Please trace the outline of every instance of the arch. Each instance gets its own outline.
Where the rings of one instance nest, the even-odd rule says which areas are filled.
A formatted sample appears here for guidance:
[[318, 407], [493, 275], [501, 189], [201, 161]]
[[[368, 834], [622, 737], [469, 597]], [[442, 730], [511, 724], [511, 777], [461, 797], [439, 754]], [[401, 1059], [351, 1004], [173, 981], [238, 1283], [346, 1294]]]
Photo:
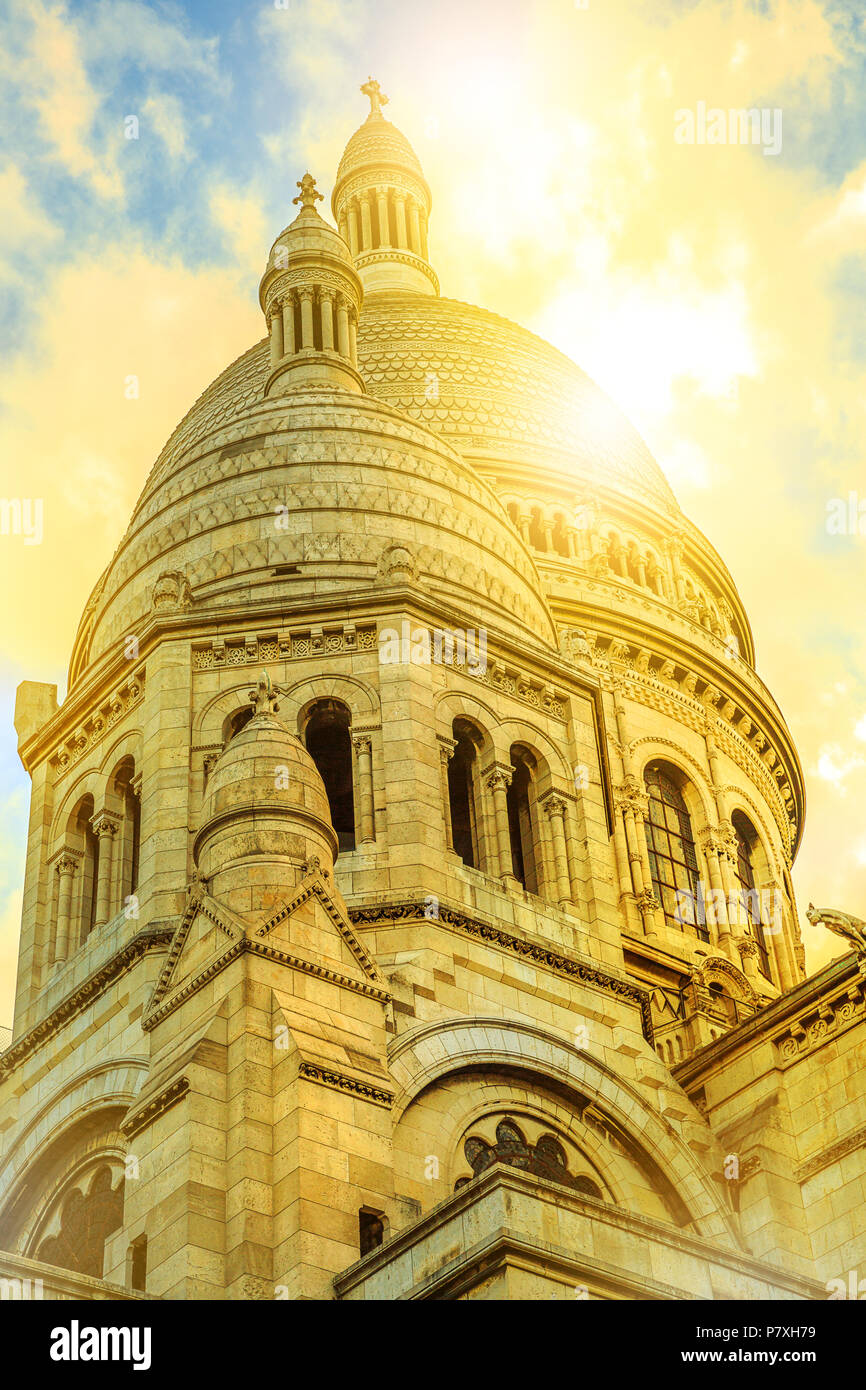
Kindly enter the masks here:
[[149, 1069], [146, 1058], [127, 1056], [98, 1064], [81, 1073], [55, 1091], [24, 1124], [13, 1133], [0, 1159], [0, 1190], [8, 1193], [0, 1217], [0, 1247], [24, 1253], [38, 1234], [40, 1220], [61, 1190], [98, 1154], [109, 1154], [124, 1158], [129, 1146], [118, 1126], [136, 1098]]
[[246, 705], [237, 709], [223, 720], [221, 732], [223, 745], [228, 744], [250, 721], [253, 716], [253, 706], [248, 700]]
[[112, 906], [109, 912], [110, 917], [135, 893], [138, 886], [141, 824], [139, 787], [137, 781], [137, 771], [135, 759], [131, 752], [127, 752], [116, 763], [106, 781], [106, 803], [112, 803], [120, 816], [118, 840], [113, 867]]
[[[589, 1105], [608, 1119], [651, 1170], [661, 1190], [668, 1191], [701, 1235], [734, 1247], [740, 1246], [732, 1219], [718, 1195], [712, 1177], [670, 1122], [650, 1107], [641, 1094], [594, 1057], [563, 1038], [539, 1026], [500, 1017], [465, 1017], [437, 1020], [400, 1035], [389, 1046], [389, 1067], [397, 1087], [393, 1111], [396, 1126], [416, 1098], [441, 1078], [476, 1068], [495, 1066], [505, 1071], [544, 1079], [548, 1086], [567, 1095], [579, 1114]], [[705, 1127], [699, 1113], [689, 1104], [690, 1120]]]
[[537, 895], [541, 893], [544, 880], [543, 853], [538, 798], [538, 761], [526, 745], [515, 743], [510, 747], [508, 756], [513, 772], [506, 794], [513, 875], [526, 891]]
[[381, 721], [381, 709], [378, 694], [374, 688], [355, 676], [340, 675], [317, 678], [308, 678], [280, 690], [280, 715], [300, 733], [309, 710], [318, 700], [327, 699], [339, 701], [350, 711], [352, 726], [378, 726]]
[[638, 762], [641, 778], [647, 763], [657, 760], [669, 763], [688, 784], [685, 789], [689, 814], [699, 822], [712, 823], [715, 817], [715, 796], [709, 780], [708, 770], [677, 742], [654, 734], [649, 734], [633, 740], [629, 746], [629, 750]]
[[463, 718], [475, 725], [482, 737], [481, 753], [485, 759], [495, 756], [504, 757], [509, 743], [499, 733], [499, 718], [492, 706], [471, 695], [458, 690], [442, 691], [435, 701], [436, 728], [438, 734], [447, 738], [452, 737], [454, 719]]

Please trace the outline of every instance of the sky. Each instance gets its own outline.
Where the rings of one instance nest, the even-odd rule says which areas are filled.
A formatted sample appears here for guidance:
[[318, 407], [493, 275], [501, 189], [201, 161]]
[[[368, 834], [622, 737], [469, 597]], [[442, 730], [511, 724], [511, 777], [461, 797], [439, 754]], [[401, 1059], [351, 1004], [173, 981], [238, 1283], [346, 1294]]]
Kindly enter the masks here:
[[[15, 689], [22, 679], [64, 683], [71, 644], [86, 598], [119, 541], [151, 465], [171, 430], [211, 379], [265, 332], [256, 293], [270, 243], [292, 217], [296, 181], [309, 168], [328, 195], [343, 145], [369, 109], [358, 87], [373, 73], [391, 99], [385, 113], [411, 138], [434, 194], [429, 249], [445, 295], [482, 305], [526, 325], [563, 349], [609, 393], [643, 434], [687, 512], [727, 561], [753, 624], [759, 673], [779, 701], [799, 750], [807, 782], [807, 824], [794, 875], [810, 972], [842, 952], [843, 942], [804, 920], [809, 900], [866, 916], [866, 10], [860, 0], [437, 0], [188, 0], [5, 0], [0, 26], [0, 497], [42, 502], [41, 532], [0, 534], [0, 580], [5, 598], [0, 626], [0, 1025], [11, 1022], [28, 798], [12, 725]], [[765, 113], [760, 142], [721, 141], [718, 113], [747, 107]]]

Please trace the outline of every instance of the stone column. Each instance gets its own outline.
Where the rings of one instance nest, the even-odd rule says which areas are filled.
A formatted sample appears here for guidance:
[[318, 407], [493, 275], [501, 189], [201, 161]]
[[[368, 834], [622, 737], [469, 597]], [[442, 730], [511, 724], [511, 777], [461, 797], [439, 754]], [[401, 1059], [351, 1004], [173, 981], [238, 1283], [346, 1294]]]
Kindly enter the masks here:
[[357, 777], [359, 808], [359, 845], [372, 844], [375, 839], [372, 767], [372, 741], [369, 733], [356, 733], [351, 736], [357, 762]]
[[334, 346], [333, 327], [333, 291], [323, 288], [320, 292], [319, 302], [322, 342], [323, 351], [333, 351]]
[[99, 849], [96, 906], [94, 924], [95, 928], [105, 925], [112, 914], [111, 892], [113, 845], [118, 826], [118, 820], [113, 814], [103, 811], [92, 818], [91, 825], [99, 841]]
[[291, 296], [287, 295], [282, 304], [283, 350], [284, 356], [293, 355], [296, 350], [295, 344], [294, 321], [294, 305]]
[[278, 309], [275, 306], [271, 313], [270, 326], [270, 363], [273, 368], [281, 359], [283, 355], [283, 331], [282, 318]]
[[407, 231], [406, 208], [406, 197], [404, 193], [394, 192], [394, 198], [396, 222], [397, 246], [401, 249], [408, 249], [409, 244]]
[[72, 853], [63, 853], [56, 863], [58, 878], [57, 919], [53, 960], [57, 962], [63, 962], [68, 958], [69, 952], [73, 882], [78, 865], [77, 859]]
[[301, 318], [302, 326], [300, 347], [305, 350], [310, 350], [314, 348], [315, 344], [313, 316], [313, 291], [309, 288], [302, 288], [299, 292], [301, 307]]
[[377, 201], [379, 232], [379, 247], [390, 247], [390, 232], [388, 198], [387, 188], [377, 188]]
[[350, 356], [349, 322], [348, 303], [344, 296], [340, 295], [337, 300], [337, 327], [338, 349], [341, 356], [348, 360]]
[[422, 254], [421, 248], [422, 244], [421, 240], [420, 217], [418, 203], [413, 199], [410, 205], [409, 230], [410, 247], [413, 253], [419, 256]]
[[349, 316], [349, 356], [351, 364], [357, 368], [357, 323], [355, 314], [352, 311]]
[[678, 536], [666, 541], [666, 549], [670, 564], [675, 593], [680, 604], [685, 604], [686, 600], [684, 576], [682, 572], [683, 542]]
[[429, 260], [428, 242], [427, 238], [428, 226], [428, 222], [426, 210], [422, 208], [420, 212], [420, 230], [421, 252], [422, 256], [425, 260]]
[[530, 537], [530, 532], [531, 518], [529, 513], [523, 512], [518, 514], [518, 527], [521, 537], [527, 546], [531, 546]]
[[453, 829], [451, 817], [448, 771], [448, 766], [458, 743], [450, 737], [438, 736], [440, 756], [440, 777], [442, 797], [446, 847], [447, 851], [453, 851]]
[[507, 801], [507, 789], [510, 785], [514, 770], [500, 765], [494, 765], [487, 775], [486, 784], [492, 795], [493, 803], [497, 854], [499, 865], [499, 876], [504, 886], [515, 888], [520, 886], [513, 871]]
[[544, 800], [543, 807], [549, 819], [552, 839], [557, 886], [557, 896], [561, 905], [566, 906], [571, 904], [571, 888], [564, 820], [566, 807], [563, 798], [551, 794]]
[[358, 255], [360, 246], [359, 237], [358, 211], [354, 200], [350, 205], [348, 211], [348, 239], [351, 253], [354, 259]]
[[545, 550], [550, 553], [555, 551], [553, 536], [553, 523], [545, 518], [542, 523], [542, 527], [545, 541]]
[[361, 248], [363, 252], [372, 249], [372, 230], [370, 197], [366, 194], [360, 195], [361, 221]]

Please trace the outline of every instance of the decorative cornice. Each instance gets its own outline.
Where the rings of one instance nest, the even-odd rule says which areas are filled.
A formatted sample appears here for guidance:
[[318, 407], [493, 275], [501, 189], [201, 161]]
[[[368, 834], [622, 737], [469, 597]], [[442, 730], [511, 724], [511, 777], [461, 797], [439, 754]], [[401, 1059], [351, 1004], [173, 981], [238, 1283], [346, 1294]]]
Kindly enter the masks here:
[[174, 928], [158, 927], [139, 932], [128, 944], [110, 957], [108, 961], [64, 999], [60, 1004], [0, 1056], [0, 1081], [33, 1051], [41, 1046], [95, 999], [116, 979], [123, 974], [143, 956], [152, 950], [168, 947], [174, 935]]
[[120, 1125], [121, 1132], [128, 1138], [133, 1138], [179, 1102], [184, 1099], [191, 1087], [187, 1076], [178, 1077], [165, 1089], [141, 1108], [127, 1116]]
[[839, 1160], [847, 1154], [853, 1152], [862, 1147], [866, 1146], [866, 1125], [858, 1130], [851, 1133], [813, 1156], [800, 1165], [796, 1173], [796, 1178], [798, 1182], [802, 1183], [833, 1163]]
[[389, 1091], [307, 1062], [301, 1062], [299, 1066], [299, 1076], [312, 1082], [355, 1095], [390, 1109], [394, 1098], [393, 1093]]
[[195, 669], [212, 669], [290, 659], [304, 659], [313, 656], [376, 649], [376, 628], [374, 624], [357, 627], [349, 622], [333, 628], [308, 627], [289, 632], [256, 637], [249, 641], [240, 635], [224, 639], [216, 637], [208, 644], [194, 642], [192, 660]]
[[[494, 926], [440, 903], [435, 923], [457, 930], [468, 936], [490, 943], [509, 953], [529, 960], [558, 974], [600, 989], [639, 1007], [644, 1038], [652, 1045], [653, 1039], [650, 993], [630, 981], [620, 979], [595, 966], [590, 966], [553, 950], [541, 943], [528, 941], [514, 936]], [[414, 920], [429, 926], [431, 919], [424, 916], [424, 903], [404, 902], [349, 908], [350, 921], [359, 926], [370, 926]]]
[[66, 735], [50, 755], [49, 762], [57, 779], [84, 756], [87, 751], [101, 742], [106, 733], [126, 715], [143, 697], [145, 682], [145, 672], [143, 666], [121, 684], [106, 698], [98, 702], [92, 712], [84, 717], [76, 730], [71, 734]]

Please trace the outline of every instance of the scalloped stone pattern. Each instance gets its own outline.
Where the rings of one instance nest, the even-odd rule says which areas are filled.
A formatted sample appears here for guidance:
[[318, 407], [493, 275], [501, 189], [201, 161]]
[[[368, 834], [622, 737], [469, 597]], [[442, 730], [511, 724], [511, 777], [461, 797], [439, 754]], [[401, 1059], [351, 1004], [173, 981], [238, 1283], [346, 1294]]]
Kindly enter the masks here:
[[[678, 507], [662, 471], [637, 433], [601, 390], [568, 358], [525, 329], [485, 310], [447, 299], [390, 293], [370, 296], [363, 309], [358, 342], [359, 364], [370, 394], [407, 413], [464, 453], [506, 458], [555, 454], [570, 472], [576, 470], [590, 481], [638, 495], [667, 511]], [[269, 370], [268, 345], [264, 339], [226, 368], [198, 399], [165, 444], [136, 508], [158, 487], [184, 453], [214, 431], [236, 420], [261, 400]]]
[[556, 451], [571, 473], [575, 467], [586, 479], [649, 499], [664, 510], [677, 509], [677, 502], [662, 471], [636, 431], [589, 377], [551, 345], [507, 319], [458, 301], [380, 292], [365, 300], [358, 343], [359, 363], [369, 392], [411, 415], [447, 438], [458, 451], [509, 458]]

